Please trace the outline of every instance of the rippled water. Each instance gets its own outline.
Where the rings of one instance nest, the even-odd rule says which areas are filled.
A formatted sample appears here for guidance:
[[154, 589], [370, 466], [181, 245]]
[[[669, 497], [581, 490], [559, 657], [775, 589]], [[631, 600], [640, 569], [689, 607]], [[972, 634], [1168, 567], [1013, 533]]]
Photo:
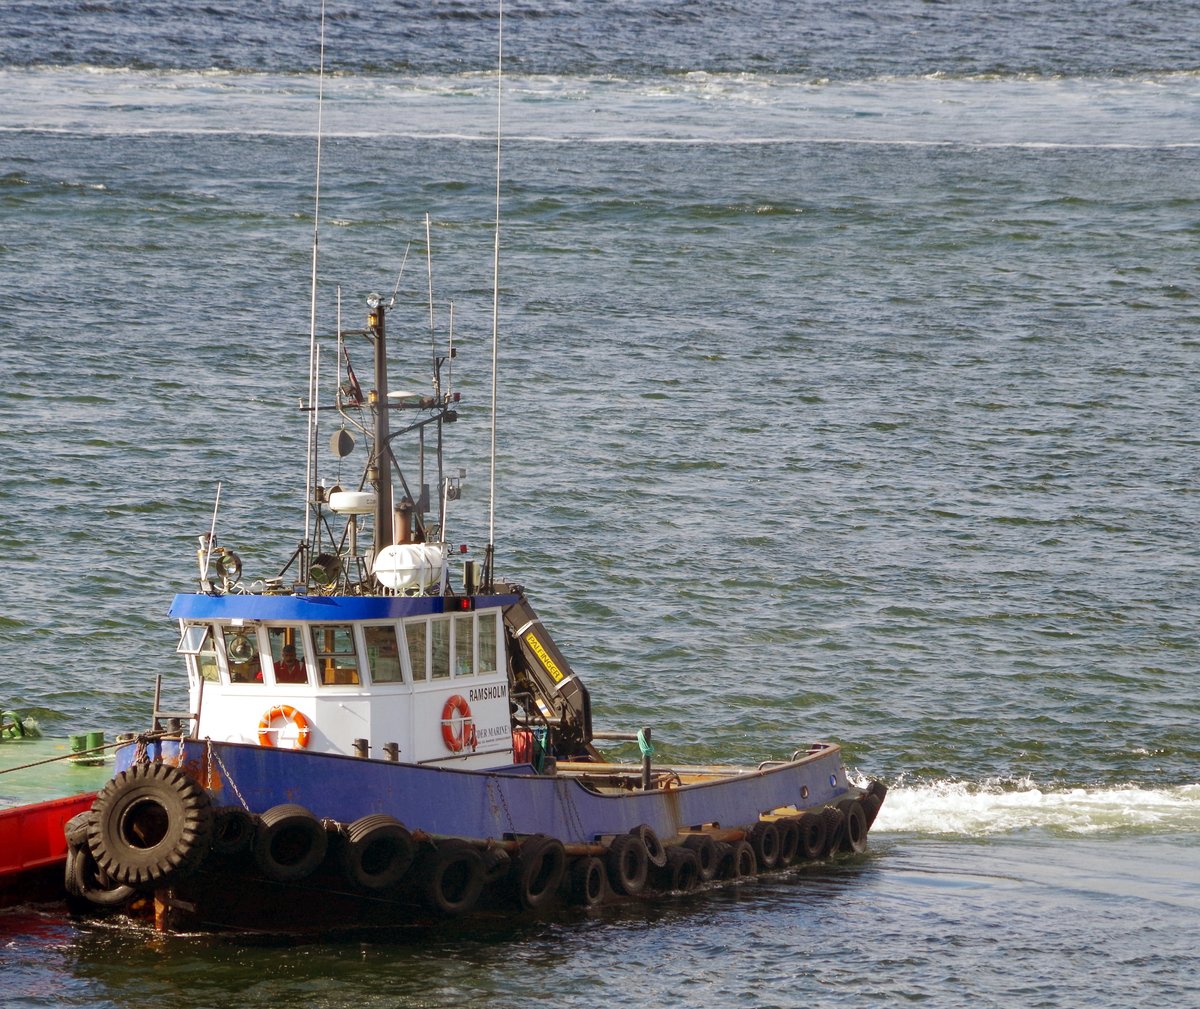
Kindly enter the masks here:
[[[864, 860], [652, 908], [281, 947], [190, 936], [161, 941], [28, 911], [0, 915], [0, 990], [19, 1005], [277, 1004], [450, 1006], [469, 1000], [758, 1005], [1188, 1006], [1200, 908], [1198, 469], [1194, 421], [1200, 329], [1200, 88], [1188, 11], [1145, 4], [794, 6], [742, 3], [522, 4], [507, 11], [498, 570], [521, 581], [589, 687], [604, 728], [651, 724], [666, 758], [760, 760], [821, 736], [843, 742], [851, 768], [892, 785]], [[0, 706], [33, 709], [52, 733], [143, 725], [155, 673], [181, 694], [168, 599], [191, 585], [194, 547], [222, 481], [220, 531], [256, 579], [276, 574], [301, 534], [303, 424], [315, 121], [316, 3], [69, 4], [72, 32], [55, 31], [63, 6], [24, 1], [0, 8], [0, 369]], [[336, 284], [353, 319], [369, 289], [391, 290], [412, 242], [391, 332], [405, 335], [392, 385], [421, 382], [428, 347], [423, 214], [431, 213], [439, 328], [453, 299], [464, 412], [449, 464], [469, 473], [452, 535], [479, 551], [486, 538], [495, 17], [467, 4], [331, 5], [322, 204], [322, 328], [333, 329]]]

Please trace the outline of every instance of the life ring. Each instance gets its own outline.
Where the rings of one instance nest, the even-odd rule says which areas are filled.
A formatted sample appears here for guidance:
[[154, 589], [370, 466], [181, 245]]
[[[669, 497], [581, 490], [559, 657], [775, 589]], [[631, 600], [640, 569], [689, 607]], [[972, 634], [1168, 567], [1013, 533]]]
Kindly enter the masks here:
[[472, 715], [466, 699], [457, 693], [447, 700], [442, 712], [441, 723], [443, 740], [448, 749], [457, 753], [468, 747], [473, 751], [477, 748], [477, 739]]
[[290, 705], [280, 704], [269, 708], [258, 723], [258, 740], [260, 745], [271, 747], [279, 745], [271, 738], [282, 730], [273, 728], [275, 720], [280, 719], [295, 725], [297, 732], [295, 743], [290, 749], [301, 749], [308, 746], [311, 733], [306, 717]]
[[209, 850], [214, 816], [207, 791], [181, 769], [167, 764], [145, 762], [121, 771], [105, 785], [92, 805], [93, 816], [88, 828], [88, 846], [100, 872], [116, 883], [147, 890], [162, 887], [194, 870]]

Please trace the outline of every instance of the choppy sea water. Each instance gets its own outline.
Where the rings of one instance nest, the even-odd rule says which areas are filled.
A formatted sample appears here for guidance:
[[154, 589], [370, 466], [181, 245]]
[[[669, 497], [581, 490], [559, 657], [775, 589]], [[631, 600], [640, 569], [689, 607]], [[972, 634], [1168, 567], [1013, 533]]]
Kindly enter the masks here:
[[[800, 6], [528, 3], [506, 9], [497, 569], [521, 582], [592, 691], [598, 722], [613, 729], [650, 723], [666, 759], [759, 760], [821, 737], [841, 741], [851, 769], [891, 785], [865, 859], [654, 908], [254, 948], [204, 936], [159, 941], [32, 911], [0, 914], [0, 990], [18, 1006], [275, 1005], [449, 1006], [471, 1001], [749, 1005], [1190, 1006], [1200, 938], [1200, 775], [1197, 368], [1200, 345], [1200, 89], [1194, 12], [1126, 4]], [[193, 579], [193, 549], [222, 483], [220, 531], [256, 578], [275, 574], [302, 533], [303, 426], [316, 122], [318, 3], [178, 5], [18, 3], [0, 7], [0, 461], [0, 705], [34, 710], [48, 732], [136, 728], [147, 720], [154, 675], [183, 696], [167, 603]], [[448, 462], [468, 472], [452, 535], [478, 551], [486, 540], [496, 17], [471, 3], [330, 4], [322, 161], [321, 327], [332, 331], [337, 284], [350, 318], [368, 291], [399, 285], [397, 385], [423, 382], [429, 342], [423, 217], [430, 213], [438, 332], [453, 302], [463, 414]]]

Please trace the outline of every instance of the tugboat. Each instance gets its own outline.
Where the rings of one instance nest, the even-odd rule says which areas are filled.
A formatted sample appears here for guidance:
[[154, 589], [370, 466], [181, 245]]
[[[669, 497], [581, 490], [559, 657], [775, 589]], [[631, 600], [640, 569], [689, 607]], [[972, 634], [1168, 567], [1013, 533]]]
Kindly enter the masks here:
[[[452, 573], [445, 532], [448, 509], [461, 493], [460, 478], [443, 475], [443, 435], [457, 417], [460, 395], [443, 389], [438, 358], [431, 395], [388, 392], [386, 317], [390, 304], [371, 294], [365, 329], [339, 333], [340, 359], [349, 362], [344, 340], [363, 339], [374, 348], [374, 387], [365, 395], [348, 367], [330, 406], [341, 423], [329, 442], [336, 457], [352, 453], [354, 422], [369, 442], [361, 481], [348, 489], [310, 481], [308, 533], [279, 575], [253, 587], [243, 582], [240, 557], [208, 532], [199, 538], [199, 591], [177, 595], [171, 607], [189, 683], [188, 711], [154, 710], [151, 730], [126, 737], [116, 756], [116, 771], [87, 810], [67, 823], [66, 885], [78, 908], [152, 915], [159, 929], [295, 930], [389, 926], [489, 908], [535, 910], [665, 894], [863, 850], [885, 792], [883, 784], [851, 785], [837, 744], [819, 741], [753, 767], [656, 764], [650, 728], [622, 736], [594, 731], [589, 691], [541, 623], [522, 586], [492, 574], [493, 549]], [[610, 761], [596, 745], [606, 739], [637, 740], [644, 756], [636, 763]], [[417, 436], [415, 480], [400, 467], [394, 440], [403, 433]], [[436, 506], [425, 477], [427, 440], [437, 461]]]
[[[76, 912], [140, 915], [162, 930], [228, 929], [288, 932], [403, 925], [479, 911], [531, 912], [661, 896], [862, 851], [886, 791], [880, 782], [858, 787], [849, 782], [838, 744], [816, 741], [750, 767], [656, 763], [650, 727], [624, 734], [595, 731], [589, 690], [549, 635], [520, 584], [496, 576], [491, 541], [482, 558], [453, 565], [446, 520], [463, 486], [444, 466], [444, 434], [458, 418], [461, 396], [450, 387], [452, 345], [435, 355], [429, 393], [389, 391], [387, 319], [394, 300], [371, 294], [363, 329], [336, 332], [338, 369], [330, 403], [319, 402], [316, 336], [311, 333], [305, 535], [277, 576], [248, 584], [238, 554], [216, 541], [217, 513], [198, 543], [198, 590], [177, 595], [171, 607], [188, 682], [187, 711], [162, 711], [158, 684], [150, 728], [120, 739], [113, 773], [90, 807], [67, 822], [65, 884]], [[362, 477], [348, 486], [328, 485], [317, 476], [321, 417], [337, 418], [328, 450], [340, 463], [360, 451]], [[365, 393], [350, 363], [351, 340], [371, 347], [373, 384]], [[638, 744], [641, 761], [610, 760], [599, 746], [609, 740]], [[401, 466], [400, 437], [416, 442]]]

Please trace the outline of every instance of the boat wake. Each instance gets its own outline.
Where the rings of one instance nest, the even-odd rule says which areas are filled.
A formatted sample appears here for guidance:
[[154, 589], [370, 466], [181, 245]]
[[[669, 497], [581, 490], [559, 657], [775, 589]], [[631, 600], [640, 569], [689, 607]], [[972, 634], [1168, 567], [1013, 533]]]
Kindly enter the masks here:
[[1160, 788], [1147, 788], [1132, 784], [1112, 786], [1082, 787], [1041, 786], [1029, 778], [975, 782], [951, 779], [907, 785], [902, 779], [890, 786], [888, 797], [872, 830], [877, 833], [909, 833], [982, 837], [1042, 830], [1056, 835], [1151, 834], [1200, 833], [1200, 783]]

